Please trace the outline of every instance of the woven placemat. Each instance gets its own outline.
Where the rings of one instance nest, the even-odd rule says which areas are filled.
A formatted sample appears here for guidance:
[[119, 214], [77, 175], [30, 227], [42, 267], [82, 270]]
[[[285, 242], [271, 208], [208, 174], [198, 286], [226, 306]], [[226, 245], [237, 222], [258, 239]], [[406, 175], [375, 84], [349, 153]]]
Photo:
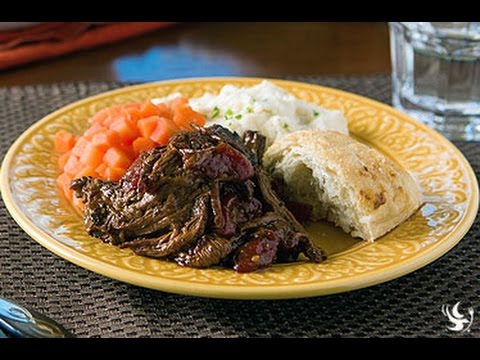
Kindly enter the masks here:
[[[1, 201], [0, 210], [0, 295], [48, 314], [80, 337], [320, 337], [463, 336], [480, 336], [480, 235], [478, 218], [466, 237], [450, 252], [435, 262], [407, 276], [369, 288], [331, 296], [294, 300], [268, 301], [244, 301], [207, 299], [170, 294], [129, 285], [101, 276], [72, 264], [54, 255], [27, 236], [12, 219]], [[117, 83], [86, 82], [0, 88], [0, 155], [2, 159], [12, 142], [32, 124], [50, 112], [73, 101], [124, 85]], [[364, 95], [388, 103], [390, 102], [390, 80], [386, 75], [358, 77], [288, 77], [291, 79], [331, 86]], [[441, 311], [442, 304], [453, 304], [460, 301], [464, 307], [474, 307], [476, 317], [469, 333], [457, 333], [447, 329], [448, 321]], [[455, 143], [471, 163], [477, 176], [480, 169], [480, 143]]]

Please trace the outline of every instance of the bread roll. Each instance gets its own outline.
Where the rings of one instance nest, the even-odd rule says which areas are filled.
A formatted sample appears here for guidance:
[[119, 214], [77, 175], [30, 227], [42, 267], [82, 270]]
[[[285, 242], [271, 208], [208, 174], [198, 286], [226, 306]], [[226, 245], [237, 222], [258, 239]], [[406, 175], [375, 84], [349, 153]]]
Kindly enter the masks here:
[[421, 194], [415, 181], [409, 173], [378, 151], [348, 136], [335, 132], [313, 130], [295, 132], [278, 139], [265, 153], [263, 163], [273, 176], [283, 178], [286, 185], [286, 195], [289, 199], [313, 205], [312, 220], [325, 219], [334, 223], [353, 236], [372, 242], [391, 230], [411, 216], [420, 206], [422, 202]]

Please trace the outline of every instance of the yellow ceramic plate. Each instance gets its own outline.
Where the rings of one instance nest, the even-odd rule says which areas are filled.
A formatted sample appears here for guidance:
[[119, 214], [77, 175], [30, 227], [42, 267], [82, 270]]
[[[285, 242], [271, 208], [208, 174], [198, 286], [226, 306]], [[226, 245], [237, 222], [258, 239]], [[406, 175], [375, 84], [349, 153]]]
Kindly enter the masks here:
[[260, 79], [240, 78], [209, 78], [161, 82], [128, 87], [94, 96], [69, 105], [49, 115], [28, 129], [11, 147], [3, 162], [1, 176], [1, 189], [6, 206], [19, 225], [34, 239], [59, 256], [85, 268], [115, 279], [145, 287], [177, 293], [210, 297], [248, 299], [270, 299], [304, 297], [331, 294], [373, 285], [404, 275], [429, 263], [444, 254], [462, 239], [474, 220], [478, 205], [478, 185], [472, 169], [459, 151], [444, 137], [388, 106], [350, 93], [309, 84], [285, 81], [274, 81], [280, 86], [302, 99], [333, 109], [341, 109], [347, 117], [351, 133], [357, 138], [375, 147], [414, 174], [421, 185], [426, 203], [413, 217], [373, 244], [356, 241], [328, 224], [315, 224], [308, 228], [313, 238], [326, 249], [330, 256], [326, 262], [319, 264], [303, 262], [279, 265], [258, 273], [240, 274], [228, 269], [196, 269], [180, 267], [175, 264], [135, 255], [129, 250], [107, 245], [85, 233], [80, 216], [60, 197], [55, 184], [58, 157], [52, 149], [54, 132], [64, 128], [78, 134], [87, 127], [87, 119], [97, 111], [110, 105], [162, 96], [175, 92], [180, 92], [190, 97], [197, 97], [207, 91], [216, 93], [226, 84], [249, 86], [259, 83]]

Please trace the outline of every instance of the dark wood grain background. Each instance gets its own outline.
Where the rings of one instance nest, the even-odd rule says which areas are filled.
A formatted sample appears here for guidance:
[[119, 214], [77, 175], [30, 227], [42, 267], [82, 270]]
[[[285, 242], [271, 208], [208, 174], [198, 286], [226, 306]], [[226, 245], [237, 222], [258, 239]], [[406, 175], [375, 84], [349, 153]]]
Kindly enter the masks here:
[[198, 76], [256, 76], [273, 77], [289, 75], [381, 74], [390, 72], [389, 40], [387, 23], [378, 22], [352, 23], [182, 23], [115, 44], [68, 55], [58, 58], [0, 72], [0, 86], [83, 80], [149, 81]]

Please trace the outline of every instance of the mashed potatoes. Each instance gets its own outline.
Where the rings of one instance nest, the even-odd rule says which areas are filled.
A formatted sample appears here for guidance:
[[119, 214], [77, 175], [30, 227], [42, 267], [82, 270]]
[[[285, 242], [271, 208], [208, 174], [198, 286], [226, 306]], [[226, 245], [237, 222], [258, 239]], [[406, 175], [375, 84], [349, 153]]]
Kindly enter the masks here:
[[[312, 129], [336, 131], [348, 135], [347, 121], [341, 112], [337, 110], [328, 110], [316, 105], [298, 99], [281, 88], [268, 81], [264, 81], [257, 86], [242, 88], [231, 85], [224, 86], [218, 95], [208, 93], [198, 98], [190, 99], [190, 104], [194, 110], [204, 114], [207, 119], [207, 126], [213, 124], [220, 124], [242, 135], [247, 130], [255, 130], [267, 137], [268, 145], [272, 144], [279, 137], [298, 130]], [[165, 99], [153, 99], [154, 104], [161, 102]], [[173, 93], [169, 98], [175, 97]]]

